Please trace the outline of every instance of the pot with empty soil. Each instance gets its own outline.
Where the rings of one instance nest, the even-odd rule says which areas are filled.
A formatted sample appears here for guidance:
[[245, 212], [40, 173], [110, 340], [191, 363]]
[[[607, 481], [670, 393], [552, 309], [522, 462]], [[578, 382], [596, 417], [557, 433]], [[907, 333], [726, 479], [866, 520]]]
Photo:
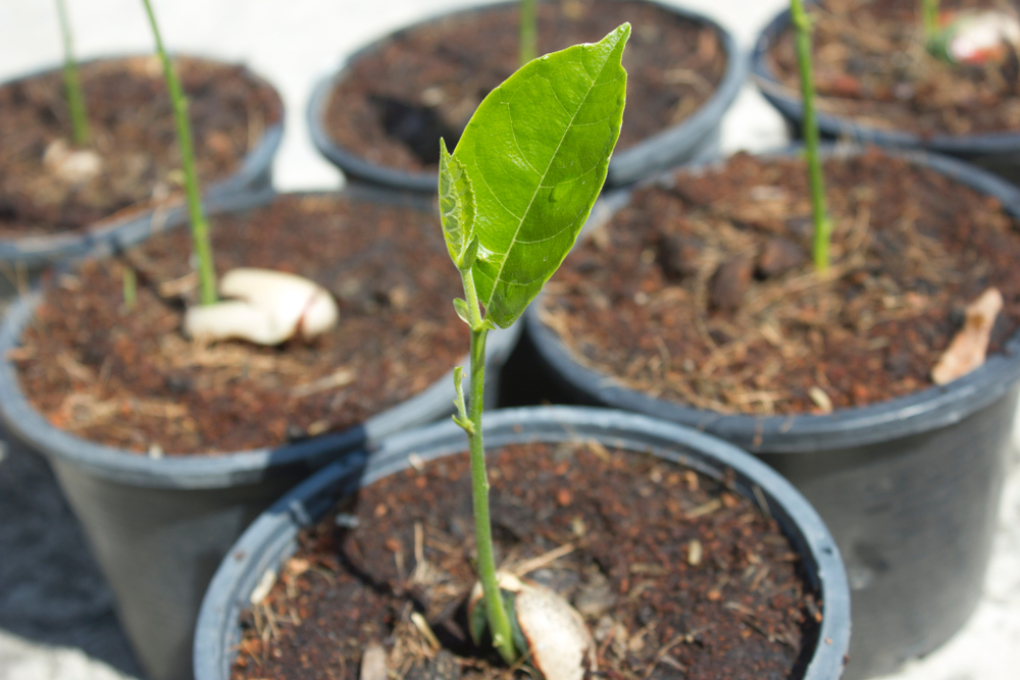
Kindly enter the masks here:
[[[57, 275], [46, 289], [20, 299], [0, 330], [4, 358], [0, 370], [0, 415], [8, 431], [47, 457], [92, 543], [117, 598], [119, 616], [150, 678], [163, 679], [189, 677], [191, 636], [201, 597], [219, 561], [250, 521], [299, 480], [346, 452], [399, 430], [452, 413], [454, 392], [451, 370], [468, 348], [450, 301], [460, 282], [443, 258], [449, 258], [431, 204], [398, 203], [385, 194], [363, 193], [282, 195], [269, 205], [214, 218], [211, 232], [219, 270], [262, 266], [301, 274], [327, 290], [339, 309], [339, 325], [311, 342], [296, 338], [276, 347], [260, 347], [236, 340], [207, 344], [184, 336], [185, 309], [197, 295], [186, 228], [167, 230], [113, 258], [87, 260]], [[515, 341], [515, 330], [496, 333], [489, 342], [487, 362], [496, 369]], [[133, 295], [125, 296], [128, 280], [135, 281]]]
[[[613, 199], [624, 206], [592, 230], [529, 313], [526, 333], [561, 398], [647, 413], [717, 435], [756, 454], [790, 479], [818, 509], [841, 546], [853, 591], [855, 630], [846, 677], [860, 678], [884, 672], [939, 645], [961, 626], [978, 602], [990, 550], [1020, 378], [1020, 281], [1015, 264], [1020, 255], [1020, 193], [1006, 182], [958, 161], [928, 154], [869, 151], [830, 156], [825, 165], [834, 231], [830, 273], [819, 276], [810, 263], [811, 217], [802, 159], [794, 155], [762, 158], [740, 155], [722, 163], [674, 174]], [[985, 365], [947, 384], [932, 384], [932, 369], [965, 320], [975, 322], [970, 303], [994, 286], [1005, 304], [992, 325]]]
[[[593, 631], [599, 672], [655, 678], [783, 677], [788, 678], [840, 678], [850, 634], [848, 586], [837, 547], [818, 515], [793, 487], [763, 463], [714, 437], [645, 416], [598, 409], [548, 407], [490, 412], [485, 423], [499, 559], [503, 568], [568, 597]], [[321, 471], [263, 514], [238, 542], [221, 565], [204, 600], [195, 642], [196, 680], [251, 678], [364, 677], [372, 653], [383, 671], [414, 677], [494, 677], [507, 674], [496, 656], [479, 653], [470, 641], [465, 610], [474, 577], [469, 473], [464, 433], [453, 423], [442, 423], [389, 438], [367, 457], [350, 457]]]
[[[944, 0], [930, 4], [919, 0], [880, 0], [865, 3], [842, 0], [827, 0], [810, 4], [814, 30], [814, 60], [816, 65], [820, 130], [824, 136], [894, 147], [926, 149], [974, 162], [1015, 182], [1020, 176], [1020, 95], [1015, 47], [1005, 47], [1006, 57], [993, 63], [986, 60], [968, 64], [950, 64], [926, 50], [922, 14], [924, 4], [941, 5], [945, 22], [961, 11], [1003, 10], [1003, 4], [990, 0]], [[763, 94], [800, 135], [803, 117], [789, 10], [781, 12], [761, 33], [752, 53], [752, 73]], [[996, 25], [1015, 22], [1015, 6], [1012, 20], [1008, 15], [991, 19]]]
[[[453, 148], [478, 102], [518, 67], [518, 1], [454, 12], [408, 27], [367, 46], [350, 57], [338, 74], [323, 80], [314, 91], [308, 110], [308, 122], [315, 146], [350, 179], [423, 192], [435, 192], [440, 136]], [[608, 187], [626, 185], [681, 162], [714, 156], [718, 149], [721, 119], [743, 82], [746, 67], [732, 36], [713, 21], [683, 8], [642, 0], [567, 0], [538, 3], [538, 53], [546, 53], [575, 43], [594, 41], [625, 20], [635, 26], [625, 63], [628, 73], [628, 113], [606, 182]]]
[[[59, 68], [0, 84], [0, 145], [5, 151], [0, 160], [0, 259], [5, 287], [22, 291], [36, 272], [60, 258], [117, 250], [185, 220], [180, 177], [181, 160], [174, 139], [174, 120], [159, 60], [152, 56], [130, 56], [89, 61], [80, 67], [80, 77], [91, 134], [88, 146], [77, 147], [70, 143], [68, 105]], [[246, 195], [270, 189], [272, 159], [282, 137], [283, 105], [277, 92], [265, 81], [243, 67], [200, 58], [182, 56], [175, 59], [190, 105], [199, 174], [206, 186], [207, 208], [212, 212], [251, 202]]]

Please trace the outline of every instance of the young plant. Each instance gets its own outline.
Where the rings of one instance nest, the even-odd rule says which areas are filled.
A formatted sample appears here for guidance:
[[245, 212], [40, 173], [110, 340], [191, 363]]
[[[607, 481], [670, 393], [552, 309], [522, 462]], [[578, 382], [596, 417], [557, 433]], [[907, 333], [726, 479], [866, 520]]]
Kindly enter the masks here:
[[536, 6], [537, 0], [519, 0], [519, 62], [521, 67], [537, 57], [537, 10]]
[[181, 157], [182, 167], [185, 179], [185, 188], [190, 219], [194, 250], [199, 263], [198, 273], [199, 277], [200, 301], [204, 306], [217, 302], [216, 278], [209, 233], [208, 223], [203, 210], [198, 185], [197, 173], [195, 167], [192, 137], [187, 111], [187, 102], [171, 61], [165, 50], [150, 0], [143, 0], [154, 37], [158, 54], [162, 63], [165, 78], [171, 99]]
[[488, 480], [485, 467], [482, 422], [486, 337], [490, 328], [508, 328], [538, 294], [571, 249], [605, 181], [610, 156], [619, 136], [625, 102], [626, 73], [620, 62], [631, 28], [625, 23], [596, 44], [578, 45], [529, 62], [484, 99], [468, 124], [452, 156], [441, 140], [439, 199], [442, 227], [449, 252], [462, 277], [465, 298], [453, 301], [458, 314], [471, 329], [469, 401], [465, 404], [460, 366], [455, 371], [457, 415], [453, 418], [468, 434], [471, 465], [479, 576], [484, 594], [484, 610], [495, 647], [508, 664], [518, 659], [505, 603], [498, 588], [489, 515]]
[[939, 0], [920, 0], [925, 43], [927, 45], [931, 45], [935, 40], [938, 32]]
[[63, 39], [64, 55], [64, 64], [63, 73], [67, 100], [72, 126], [72, 143], [77, 146], [85, 146], [89, 144], [91, 136], [84, 96], [82, 90], [76, 61], [74, 57], [72, 33], [66, 8], [65, 0], [56, 0], [58, 15]]
[[803, 119], [803, 135], [805, 140], [808, 169], [808, 178], [812, 204], [813, 228], [813, 241], [812, 250], [815, 267], [820, 272], [827, 271], [830, 260], [829, 248], [831, 224], [826, 213], [825, 192], [819, 149], [819, 133], [815, 105], [815, 95], [811, 54], [811, 20], [804, 10], [802, 0], [791, 0], [791, 17], [795, 32], [795, 45], [801, 81], [804, 112]]

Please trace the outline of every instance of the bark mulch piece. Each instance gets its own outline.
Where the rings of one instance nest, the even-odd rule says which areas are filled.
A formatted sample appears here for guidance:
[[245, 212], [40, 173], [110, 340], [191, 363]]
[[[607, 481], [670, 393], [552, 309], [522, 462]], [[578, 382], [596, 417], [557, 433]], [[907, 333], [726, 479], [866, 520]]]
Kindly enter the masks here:
[[[814, 649], [822, 606], [803, 578], [801, 561], [774, 521], [728, 487], [682, 467], [648, 455], [607, 449], [596, 443], [516, 445], [489, 452], [497, 561], [510, 571], [534, 559], [528, 577], [561, 593], [583, 614], [597, 642], [599, 677], [702, 680], [800, 677]], [[436, 677], [427, 659], [435, 653], [409, 618], [420, 611], [446, 650], [435, 657], [456, 656], [455, 677], [492, 679], [520, 676], [472, 646], [466, 627], [465, 600], [476, 578], [472, 566], [474, 547], [469, 462], [465, 453], [387, 477], [341, 503], [317, 524], [301, 531], [298, 550], [283, 566], [270, 594], [242, 615], [243, 638], [231, 672], [232, 680], [357, 680], [363, 651], [372, 641], [385, 645], [390, 673], [400, 677]]]
[[818, 276], [810, 259], [812, 226], [804, 166], [800, 159], [762, 160], [740, 154], [718, 169], [675, 175], [675, 188], [650, 187], [634, 192], [633, 201], [569, 257], [547, 287], [540, 312], [545, 323], [559, 334], [578, 361], [652, 397], [720, 412], [761, 414], [813, 412], [880, 402], [931, 386], [930, 372], [962, 322], [964, 307], [990, 286], [997, 286], [1006, 302], [996, 322], [989, 351], [996, 352], [1020, 323], [1020, 242], [1016, 221], [1003, 212], [998, 202], [935, 172], [872, 150], [858, 157], [825, 162], [829, 212], [833, 219], [832, 265], [828, 276]]
[[[878, 129], [907, 131], [922, 135], [943, 134], [960, 135], [1020, 129], [1020, 66], [1015, 57], [1000, 65], [952, 66], [930, 55], [925, 49], [919, 0], [824, 0], [821, 6], [810, 8], [814, 18], [813, 55], [819, 110], [853, 119], [859, 124]], [[793, 43], [792, 28], [784, 32], [769, 54], [780, 81], [795, 92], [800, 92], [799, 73]], [[1020, 12], [1020, 3], [991, 0], [941, 0], [942, 10], [1010, 8]]]
[[[186, 227], [158, 235], [120, 258], [88, 262], [73, 274], [63, 274], [48, 291], [14, 354], [28, 400], [55, 426], [92, 441], [142, 452], [158, 449], [169, 455], [244, 450], [348, 428], [424, 390], [467, 354], [468, 336], [451, 303], [462, 292], [459, 277], [448, 256], [437, 217], [413, 209], [353, 201], [328, 195], [279, 197], [272, 205], [243, 214], [215, 217], [211, 231], [218, 272], [241, 266], [262, 267], [297, 273], [321, 284], [336, 296], [341, 314], [338, 329], [308, 345], [295, 340], [275, 349], [231, 341], [207, 346], [187, 340], [181, 332], [184, 303], [196, 297], [197, 278], [189, 264], [191, 241]], [[138, 272], [139, 287], [136, 306], [129, 310], [124, 304], [123, 275], [127, 262]]]
[[[376, 164], [408, 171], [436, 170], [441, 135], [452, 150], [468, 120], [485, 96], [518, 69], [518, 20], [516, 5], [489, 9], [461, 17], [450, 17], [400, 32], [372, 54], [353, 61], [348, 75], [334, 87], [325, 116], [325, 127], [337, 144]], [[622, 61], [628, 72], [628, 107], [617, 149], [624, 149], [688, 117], [712, 95], [725, 73], [726, 56], [715, 29], [677, 16], [650, 3], [619, 0], [566, 0], [538, 3], [539, 52], [548, 53], [582, 42], [596, 42], [625, 21], [631, 21], [634, 29]]]
[[[166, 199], [181, 190], [180, 160], [171, 105], [160, 62], [156, 57], [142, 56], [88, 62], [79, 69], [92, 131], [92, 147], [103, 159], [104, 171], [86, 184], [76, 185], [62, 181], [42, 163], [49, 145], [60, 138], [69, 141], [71, 126], [61, 70], [0, 87], [0, 227], [0, 238], [35, 236], [82, 229], [114, 215]], [[227, 177], [239, 168], [246, 154], [257, 144], [265, 128], [282, 118], [281, 102], [273, 89], [241, 67], [182, 56], [174, 61], [188, 99], [199, 177], [204, 184]]]

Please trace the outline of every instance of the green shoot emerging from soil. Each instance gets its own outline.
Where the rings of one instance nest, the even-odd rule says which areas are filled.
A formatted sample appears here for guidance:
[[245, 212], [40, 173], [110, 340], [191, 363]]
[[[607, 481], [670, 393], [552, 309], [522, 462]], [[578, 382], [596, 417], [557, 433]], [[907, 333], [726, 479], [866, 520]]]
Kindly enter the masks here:
[[75, 146], [87, 146], [90, 142], [91, 136], [84, 96], [81, 86], [77, 64], [74, 57], [72, 33], [66, 8], [65, 0], [56, 0], [57, 8], [63, 41], [64, 53], [64, 64], [63, 71], [67, 100], [72, 126], [72, 140]]
[[455, 371], [458, 415], [453, 418], [468, 434], [471, 465], [479, 576], [484, 592], [484, 605], [494, 645], [509, 664], [517, 658], [506, 607], [496, 583], [482, 428], [485, 346], [488, 331], [496, 326], [506, 328], [516, 321], [561, 263], [573, 245], [605, 181], [609, 160], [621, 129], [627, 78], [620, 61], [631, 30], [625, 23], [596, 44], [578, 45], [529, 62], [484, 99], [468, 124], [452, 156], [441, 141], [439, 198], [442, 226], [451, 257], [462, 276], [465, 298], [453, 302], [458, 314], [471, 329], [469, 401], [465, 403], [460, 366]]
[[523, 66], [537, 57], [537, 0], [519, 0], [519, 63]]
[[192, 232], [194, 250], [199, 263], [199, 274], [200, 303], [205, 305], [217, 302], [215, 269], [209, 235], [209, 226], [202, 207], [195, 164], [191, 130], [187, 111], [188, 105], [172, 63], [165, 50], [150, 0], [143, 0], [155, 40], [157, 51], [162, 63], [166, 82], [170, 94], [175, 121], [183, 171], [185, 179], [185, 188]]
[[939, 0], [920, 0], [925, 43], [927, 45], [931, 45], [934, 41], [937, 35], [938, 31]]
[[812, 203], [813, 221], [813, 258], [816, 269], [820, 272], [827, 271], [829, 263], [830, 222], [826, 213], [825, 191], [819, 149], [819, 134], [815, 104], [815, 96], [811, 55], [811, 20], [804, 10], [802, 0], [791, 0], [791, 17], [795, 32], [795, 45], [800, 73], [804, 111], [803, 118], [803, 135], [805, 140], [808, 169], [808, 177]]

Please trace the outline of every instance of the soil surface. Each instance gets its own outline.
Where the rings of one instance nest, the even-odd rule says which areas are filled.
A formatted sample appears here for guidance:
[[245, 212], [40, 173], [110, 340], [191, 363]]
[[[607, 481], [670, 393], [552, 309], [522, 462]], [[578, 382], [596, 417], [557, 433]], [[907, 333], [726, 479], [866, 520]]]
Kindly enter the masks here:
[[[325, 116], [325, 128], [339, 145], [372, 163], [408, 171], [436, 170], [441, 136], [451, 149], [482, 99], [518, 68], [518, 15], [516, 5], [444, 19], [400, 32], [369, 56], [361, 57], [350, 66], [348, 76], [335, 86]], [[627, 111], [617, 149], [622, 150], [688, 117], [712, 95], [726, 71], [726, 54], [714, 29], [679, 17], [649, 3], [618, 0], [566, 0], [538, 3], [539, 52], [544, 54], [584, 42], [596, 42], [625, 21], [631, 21], [634, 29], [622, 61], [628, 72]]]
[[[92, 148], [101, 158], [102, 171], [89, 181], [77, 182], [64, 180], [44, 164], [44, 155], [56, 140], [70, 141], [71, 126], [61, 70], [0, 87], [0, 239], [42, 235], [84, 228], [145, 203], [162, 201], [181, 192], [180, 160], [172, 111], [159, 59], [142, 56], [88, 62], [79, 69], [92, 133]], [[260, 138], [265, 127], [282, 119], [282, 104], [274, 90], [241, 67], [191, 58], [177, 58], [174, 63], [188, 98], [199, 180], [206, 185], [233, 173]]]
[[[282, 196], [271, 205], [245, 214], [215, 217], [211, 230], [218, 273], [240, 266], [271, 268], [305, 275], [331, 291], [339, 303], [339, 328], [308, 345], [295, 340], [277, 348], [263, 348], [235, 340], [207, 346], [187, 340], [181, 333], [183, 308], [196, 297], [197, 279], [189, 265], [190, 235], [186, 228], [159, 235], [127, 253], [124, 259], [91, 261], [73, 275], [65, 274], [50, 288], [22, 339], [23, 347], [12, 351], [28, 399], [54, 426], [103, 444], [159, 455], [244, 450], [345, 429], [424, 390], [468, 353], [468, 332], [453, 310], [452, 300], [463, 291], [446, 249], [438, 219], [425, 212], [322, 195]], [[138, 272], [137, 302], [132, 310], [124, 302], [125, 261]]]
[[[598, 677], [703, 680], [800, 677], [815, 644], [822, 609], [802, 577], [800, 560], [774, 521], [726, 485], [650, 455], [610, 450], [597, 443], [515, 445], [489, 453], [497, 562], [561, 593], [582, 613], [597, 643]], [[298, 551], [285, 564], [269, 595], [243, 615], [244, 634], [231, 679], [357, 680], [364, 648], [374, 641], [385, 645], [390, 675], [409, 678], [509, 678], [506, 668], [473, 646], [466, 631], [465, 600], [475, 580], [469, 463], [463, 454], [389, 477], [342, 503], [316, 525], [301, 532]], [[409, 617], [418, 610], [447, 650], [435, 655]], [[456, 670], [437, 675], [443, 665]]]
[[701, 174], [677, 173], [674, 188], [651, 187], [635, 192], [631, 203], [569, 256], [547, 287], [540, 312], [545, 323], [559, 334], [578, 361], [654, 397], [721, 412], [761, 414], [815, 412], [879, 402], [931, 386], [930, 372], [963, 321], [963, 308], [991, 286], [997, 287], [1006, 301], [993, 330], [990, 352], [998, 351], [1020, 321], [1020, 239], [1017, 222], [1003, 212], [998, 202], [931, 171], [873, 150], [860, 157], [824, 163], [829, 212], [833, 220], [832, 265], [827, 276], [818, 275], [809, 259], [812, 228], [804, 165], [801, 160], [760, 160], [743, 154]]
[[[814, 18], [813, 55], [819, 109], [832, 114], [854, 118], [857, 123], [874, 128], [907, 131], [923, 135], [960, 134], [1020, 130], [1020, 65], [1015, 56], [1000, 66], [952, 66], [932, 56], [925, 50], [919, 0], [824, 0], [821, 7], [810, 8]], [[800, 82], [791, 28], [785, 31], [769, 54], [780, 81], [799, 96]], [[1020, 11], [1020, 3], [1003, 0], [941, 0], [942, 11], [976, 8]]]

